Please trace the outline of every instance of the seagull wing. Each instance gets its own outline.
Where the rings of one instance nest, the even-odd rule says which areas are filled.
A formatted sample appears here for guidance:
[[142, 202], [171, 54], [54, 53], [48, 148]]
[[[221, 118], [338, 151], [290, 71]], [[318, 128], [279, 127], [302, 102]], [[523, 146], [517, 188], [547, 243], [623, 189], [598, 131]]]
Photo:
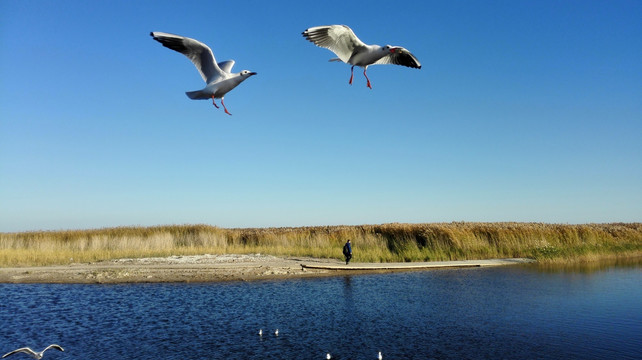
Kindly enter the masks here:
[[223, 76], [223, 72], [217, 63], [211, 49], [206, 45], [194, 39], [172, 34], [160, 32], [151, 32], [150, 35], [164, 46], [183, 54], [188, 57], [197, 68], [205, 82], [209, 83]]
[[366, 46], [366, 44], [362, 42], [348, 26], [344, 25], [331, 25], [329, 26], [319, 26], [310, 28], [304, 31], [302, 34], [306, 39], [318, 46], [326, 48], [335, 53], [342, 61], [347, 63], [356, 48]]
[[391, 49], [394, 51], [375, 62], [374, 64], [391, 64], [400, 65], [408, 67], [420, 69], [421, 65], [414, 55], [404, 48], [402, 47], [396, 46]]
[[54, 344], [52, 344], [48, 346], [43, 350], [43, 352], [51, 348], [57, 349], [58, 350], [64, 352], [64, 350], [60, 345]]
[[224, 72], [229, 73], [231, 73], [231, 70], [235, 63], [235, 61], [233, 60], [226, 60], [228, 61], [224, 61], [217, 64], [220, 69]]
[[23, 347], [25, 348], [20, 348], [12, 351], [2, 356], [2, 358], [8, 357], [9, 356], [13, 354], [20, 353], [25, 353], [33, 357], [37, 355], [38, 354], [31, 349], [27, 347]]

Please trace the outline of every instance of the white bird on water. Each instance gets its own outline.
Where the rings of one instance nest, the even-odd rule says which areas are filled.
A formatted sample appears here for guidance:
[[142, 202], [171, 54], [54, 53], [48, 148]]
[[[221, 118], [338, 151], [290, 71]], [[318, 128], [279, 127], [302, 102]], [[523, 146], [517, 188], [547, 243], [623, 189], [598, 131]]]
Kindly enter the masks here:
[[381, 351], [378, 352], [378, 356], [377, 358], [378, 360], [382, 360], [383, 359]]
[[36, 352], [29, 348], [30, 347], [25, 347], [14, 350], [2, 356], [2, 358], [4, 358], [17, 353], [25, 353], [32, 357], [33, 358], [38, 360], [43, 358], [44, 354], [44, 352], [51, 348], [57, 349], [58, 350], [64, 352], [64, 349], [60, 346], [56, 344], [51, 344], [41, 351], [40, 352]]
[[279, 336], [279, 331], [277, 328], [274, 333], [276, 335], [274, 336]]
[[263, 334], [263, 332], [261, 328], [258, 333], [259, 336], [262, 336]]
[[245, 70], [235, 74], [230, 72], [236, 61], [230, 60], [219, 63], [217, 63], [212, 50], [206, 45], [197, 40], [177, 35], [160, 32], [151, 32], [150, 35], [164, 46], [183, 54], [190, 59], [200, 73], [203, 79], [206, 83], [206, 87], [201, 90], [186, 92], [187, 96], [191, 99], [198, 100], [207, 100], [211, 98], [215, 107], [219, 108], [215, 101], [216, 98], [221, 99], [221, 103], [226, 113], [231, 116], [224, 103], [224, 96], [233, 89], [245, 80], [258, 73]]
[[367, 80], [367, 86], [372, 89], [369, 79], [366, 72], [369, 65], [378, 64], [393, 64], [420, 69], [421, 65], [414, 55], [404, 48], [400, 46], [390, 46], [368, 45], [361, 41], [349, 27], [345, 25], [331, 25], [327, 26], [322, 26], [312, 27], [303, 31], [302, 35], [308, 40], [318, 46], [329, 49], [339, 57], [329, 61], [340, 61], [352, 65], [349, 84], [352, 84], [354, 66], [359, 66], [365, 68], [363, 73]]

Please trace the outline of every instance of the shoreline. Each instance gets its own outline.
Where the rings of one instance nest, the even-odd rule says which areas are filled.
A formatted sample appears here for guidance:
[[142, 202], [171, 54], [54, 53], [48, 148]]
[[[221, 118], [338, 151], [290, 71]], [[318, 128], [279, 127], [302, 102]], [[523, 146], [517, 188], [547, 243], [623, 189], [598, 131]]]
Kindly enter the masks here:
[[172, 283], [246, 281], [305, 278], [370, 273], [386, 273], [390, 272], [427, 270], [431, 268], [499, 266], [534, 262], [530, 259], [497, 259], [487, 260], [441, 261], [422, 263], [355, 263], [345, 266], [344, 262], [336, 259], [324, 259], [305, 257], [279, 257], [261, 254], [245, 255], [236, 254], [216, 255], [171, 256], [162, 258], [142, 258], [120, 259], [90, 263], [73, 263], [64, 265], [0, 268], [0, 283], [114, 284], [141, 283]]

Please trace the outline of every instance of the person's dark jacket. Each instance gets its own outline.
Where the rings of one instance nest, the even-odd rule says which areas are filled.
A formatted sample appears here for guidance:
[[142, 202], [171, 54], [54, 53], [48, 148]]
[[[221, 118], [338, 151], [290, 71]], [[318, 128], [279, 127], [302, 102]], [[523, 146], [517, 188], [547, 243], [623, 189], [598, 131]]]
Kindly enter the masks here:
[[350, 255], [352, 253], [351, 244], [352, 243], [347, 242], [344, 246], [343, 250], [343, 254], [346, 256]]

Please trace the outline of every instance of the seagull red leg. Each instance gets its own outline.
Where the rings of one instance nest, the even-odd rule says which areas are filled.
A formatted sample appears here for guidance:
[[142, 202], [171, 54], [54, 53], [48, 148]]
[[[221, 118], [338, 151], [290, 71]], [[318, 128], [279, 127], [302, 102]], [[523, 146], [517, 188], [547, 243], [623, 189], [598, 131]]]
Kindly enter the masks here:
[[232, 115], [227, 109], [224, 103], [224, 101], [222, 97], [221, 99], [221, 103], [223, 106], [226, 114], [227, 113], [228, 115]]
[[215, 99], [213, 94], [212, 97], [211, 96], [213, 103], [213, 104], [217, 109], [219, 108], [215, 102]]
[[372, 89], [371, 84], [368, 77], [367, 76], [366, 72], [367, 68], [364, 68], [364, 72], [363, 73], [367, 80], [367, 87], [371, 89]]
[[349, 82], [350, 86], [352, 84], [353, 78], [353, 72], [354, 66], [352, 66], [351, 69], [351, 76]]

